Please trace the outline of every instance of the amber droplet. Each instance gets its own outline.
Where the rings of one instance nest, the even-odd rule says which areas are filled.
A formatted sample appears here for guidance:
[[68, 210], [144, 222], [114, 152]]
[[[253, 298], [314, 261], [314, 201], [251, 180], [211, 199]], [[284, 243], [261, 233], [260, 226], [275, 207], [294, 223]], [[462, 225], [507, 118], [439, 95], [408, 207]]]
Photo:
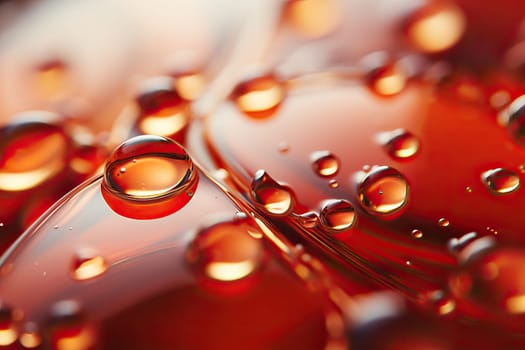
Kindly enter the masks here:
[[317, 38], [328, 34], [334, 31], [342, 21], [343, 2], [339, 0], [310, 0], [306, 1], [300, 0], [288, 0], [284, 2], [283, 12], [283, 16], [289, 25], [291, 25], [297, 32], [306, 37], [311, 38]]
[[87, 248], [78, 249], [73, 258], [72, 265], [72, 277], [77, 280], [85, 280], [94, 278], [99, 276], [104, 273], [107, 269], [107, 263], [104, 258], [95, 251], [95, 250]]
[[336, 175], [338, 173], [340, 165], [340, 160], [334, 155], [328, 151], [317, 151], [310, 154], [310, 159], [312, 163], [312, 168], [316, 174], [322, 177], [328, 177]]
[[92, 323], [88, 321], [79, 304], [73, 300], [64, 300], [56, 303], [51, 307], [48, 326], [48, 340], [52, 349], [61, 350], [85, 350], [92, 349], [97, 340], [97, 333], [96, 329]]
[[231, 95], [231, 98], [237, 106], [240, 111], [249, 116], [255, 118], [266, 118], [272, 116], [282, 103], [285, 97], [285, 88], [282, 82], [272, 73], [253, 76], [242, 81], [235, 87]]
[[192, 198], [197, 185], [198, 175], [194, 168], [192, 160], [181, 145], [170, 139], [153, 135], [143, 135], [129, 139], [114, 150], [106, 165], [103, 184], [102, 185], [104, 197], [112, 209], [124, 216], [144, 219], [161, 217], [172, 213], [183, 207]]
[[377, 139], [379, 143], [381, 143], [389, 155], [394, 159], [398, 160], [411, 158], [419, 151], [420, 145], [419, 139], [411, 133], [403, 129], [397, 129], [392, 131], [379, 134]]
[[502, 195], [511, 193], [519, 189], [520, 185], [520, 179], [518, 175], [513, 171], [501, 168], [496, 168], [483, 172], [481, 176], [482, 181], [489, 191], [495, 194]]
[[54, 59], [42, 63], [35, 68], [34, 75], [34, 84], [36, 93], [41, 99], [48, 100], [59, 98], [64, 95], [70, 87], [71, 82], [70, 79], [70, 73], [67, 65], [62, 61], [58, 59]]
[[329, 200], [323, 203], [319, 216], [321, 224], [330, 231], [340, 232], [350, 229], [356, 223], [356, 215], [355, 210], [351, 203], [343, 199], [338, 199], [336, 200]]
[[18, 333], [15, 324], [13, 309], [7, 305], [0, 301], [0, 346], [8, 346], [14, 343], [18, 337]]
[[291, 189], [278, 183], [269, 175], [263, 170], [258, 170], [253, 177], [251, 188], [251, 198], [268, 213], [274, 215], [286, 215], [293, 209], [294, 199]]

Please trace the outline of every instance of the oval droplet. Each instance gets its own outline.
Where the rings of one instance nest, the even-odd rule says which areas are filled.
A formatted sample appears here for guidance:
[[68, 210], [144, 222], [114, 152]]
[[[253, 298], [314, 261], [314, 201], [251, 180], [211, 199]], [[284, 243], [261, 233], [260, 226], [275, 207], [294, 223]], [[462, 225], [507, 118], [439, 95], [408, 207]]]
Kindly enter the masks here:
[[416, 239], [419, 239], [423, 237], [423, 231], [422, 231], [418, 229], [415, 229], [411, 231], [411, 236]]
[[500, 117], [506, 125], [508, 132], [513, 140], [522, 146], [525, 146], [525, 95], [521, 95], [510, 103], [509, 106], [502, 111]]
[[198, 174], [191, 159], [182, 146], [170, 139], [155, 135], [142, 135], [127, 140], [114, 150], [106, 164], [102, 186], [104, 198], [110, 207], [116, 212], [124, 216], [140, 219], [147, 219], [156, 218], [171, 214], [184, 206], [193, 197], [198, 181]]
[[319, 221], [319, 218], [316, 212], [311, 211], [302, 214], [298, 217], [301, 225], [302, 226], [306, 228], [312, 228], [316, 226]]
[[357, 192], [359, 201], [364, 209], [371, 214], [375, 215], [388, 216], [396, 214], [401, 214], [403, 210], [407, 207], [409, 196], [409, 186], [404, 176], [396, 169], [386, 166], [377, 166], [372, 168], [370, 172], [362, 174], [361, 179], [357, 185]]
[[444, 51], [454, 46], [460, 40], [464, 33], [466, 28], [466, 20], [462, 10], [451, 1], [438, 1], [434, 0], [429, 2], [414, 12], [406, 22], [404, 30], [408, 41], [417, 49], [425, 53], [435, 53]]
[[367, 83], [372, 92], [380, 96], [393, 96], [398, 94], [405, 88], [407, 81], [407, 76], [401, 65], [395, 62], [386, 62], [372, 68], [367, 73]]
[[387, 152], [392, 158], [397, 159], [405, 159], [413, 157], [419, 150], [420, 146], [419, 139], [411, 133], [403, 129], [398, 129], [388, 132], [382, 133], [378, 136], [378, 140], [384, 147]]
[[354, 208], [351, 203], [343, 199], [335, 199], [331, 200], [325, 201], [322, 206], [319, 217], [322, 225], [329, 230], [338, 232], [347, 230], [354, 226], [357, 217]]
[[520, 185], [520, 179], [518, 175], [513, 171], [501, 168], [497, 168], [482, 172], [481, 179], [484, 184], [492, 193], [500, 195], [511, 193], [519, 189]]
[[163, 77], [150, 80], [145, 83], [136, 99], [136, 104], [138, 108], [138, 117], [136, 123], [138, 132], [142, 134], [151, 134], [169, 137], [182, 141], [178, 134], [186, 128], [189, 122], [189, 118], [188, 103], [179, 95], [175, 89], [175, 83], [173, 79], [168, 77]]
[[330, 188], [333, 188], [334, 189], [339, 187], [339, 182], [335, 179], [331, 179], [328, 184]]
[[261, 206], [262, 206], [267, 213], [275, 215], [286, 215], [293, 209], [294, 199], [291, 189], [278, 183], [269, 175], [263, 170], [258, 170], [255, 174], [251, 186], [251, 195], [254, 201]]
[[230, 287], [243, 288], [253, 284], [256, 274], [262, 267], [266, 258], [266, 252], [262, 240], [253, 238], [253, 232], [260, 232], [257, 226], [248, 218], [231, 221], [223, 221], [209, 226], [200, 230], [188, 248], [186, 256], [188, 262], [205, 288], [213, 290]]
[[272, 73], [257, 75], [244, 80], [235, 87], [230, 97], [235, 103], [240, 111], [249, 116], [255, 118], [266, 118], [273, 115], [282, 103], [285, 97], [285, 88], [281, 81]]
[[322, 177], [328, 177], [336, 175], [338, 173], [340, 165], [340, 160], [334, 155], [328, 151], [317, 151], [310, 154], [310, 159], [312, 163], [312, 168], [316, 174]]
[[333, 32], [342, 21], [342, 2], [339, 0], [310, 0], [308, 1], [294, 0], [284, 2], [283, 15], [287, 22], [300, 34], [308, 38], [317, 38]]
[[34, 111], [20, 114], [14, 117], [16, 121], [0, 130], [0, 190], [7, 191], [23, 191], [36, 187], [53, 178], [65, 169], [68, 161], [68, 149], [70, 141], [61, 127], [55, 124], [60, 118], [56, 115], [48, 112]]
[[450, 224], [449, 220], [445, 218], [440, 218], [438, 221], [438, 225], [441, 227], [448, 227]]
[[38, 326], [32, 322], [28, 322], [30, 323], [25, 324], [22, 332], [19, 337], [19, 341], [21, 345], [25, 348], [30, 349], [39, 347], [42, 343], [42, 338], [38, 330]]
[[18, 334], [15, 324], [13, 309], [7, 305], [0, 301], [0, 346], [8, 346], [12, 344], [17, 340]]
[[87, 248], [83, 248], [78, 250], [75, 254], [73, 258], [72, 265], [72, 277], [77, 280], [85, 280], [94, 278], [99, 276], [104, 273], [107, 269], [107, 263], [104, 258], [95, 251], [95, 250]]

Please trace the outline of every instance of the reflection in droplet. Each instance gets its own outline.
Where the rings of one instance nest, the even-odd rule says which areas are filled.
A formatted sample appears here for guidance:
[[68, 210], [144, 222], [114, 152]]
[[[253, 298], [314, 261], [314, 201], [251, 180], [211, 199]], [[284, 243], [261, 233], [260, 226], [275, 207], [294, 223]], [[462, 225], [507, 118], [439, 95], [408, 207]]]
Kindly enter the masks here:
[[51, 307], [49, 325], [49, 337], [52, 348], [58, 350], [87, 350], [92, 348], [95, 344], [97, 339], [97, 335], [95, 327], [89, 322], [82, 311], [80, 306], [76, 301], [70, 300], [64, 300], [56, 303]]
[[186, 256], [188, 262], [206, 288], [220, 287], [224, 282], [231, 283], [252, 277], [262, 267], [266, 254], [263, 243], [260, 239], [255, 238], [248, 231], [261, 232], [249, 218], [220, 222], [200, 230], [188, 249]]
[[316, 226], [319, 221], [319, 217], [318, 217], [317, 213], [311, 211], [301, 214], [299, 217], [300, 223], [303, 227], [308, 228], [312, 228]]
[[499, 117], [507, 127], [509, 133], [513, 140], [522, 146], [525, 146], [525, 95], [521, 95], [510, 103], [508, 107], [501, 112]]
[[451, 238], [447, 243], [448, 250], [452, 253], [456, 255], [458, 255], [461, 251], [464, 248], [469, 244], [475, 239], [477, 238], [477, 233], [475, 232], [470, 232], [465, 234], [459, 238]]
[[185, 128], [189, 122], [188, 104], [178, 93], [175, 89], [175, 82], [170, 78], [165, 77], [161, 78], [155, 78], [144, 83], [142, 90], [136, 99], [139, 116], [136, 122], [139, 133], [172, 137]]
[[284, 5], [283, 14], [288, 23], [302, 35], [309, 38], [317, 38], [329, 34], [337, 28], [342, 19], [342, 2], [339, 0], [310, 0], [306, 1], [300, 0], [287, 0]]
[[21, 191], [33, 188], [52, 178], [66, 168], [67, 161], [69, 140], [60, 126], [49, 123], [43, 120], [58, 121], [58, 116], [45, 112], [36, 111], [23, 113], [14, 117], [17, 121], [0, 129], [0, 190], [7, 191]]
[[351, 203], [343, 199], [339, 199], [335, 200], [329, 200], [324, 202], [320, 211], [319, 219], [323, 226], [329, 230], [338, 232], [339, 231], [344, 231], [352, 227], [355, 223], [356, 219], [356, 215], [355, 210]]
[[438, 221], [438, 225], [441, 227], [448, 227], [450, 224], [449, 220], [445, 218], [440, 218]]
[[0, 346], [8, 346], [12, 344], [17, 340], [18, 334], [15, 324], [14, 316], [13, 311], [9, 306], [5, 304], [0, 301]]
[[462, 37], [466, 27], [466, 19], [461, 9], [452, 2], [448, 1], [437, 1], [433, 0], [413, 13], [406, 23], [405, 33], [409, 42], [417, 49], [426, 53], [434, 53], [443, 51], [448, 49], [455, 45]]
[[249, 78], [241, 82], [236, 86], [231, 95], [231, 99], [235, 102], [239, 110], [245, 114], [254, 118], [266, 118], [272, 116], [285, 98], [285, 89], [281, 81], [273, 74], [269, 73]]
[[492, 193], [501, 195], [511, 193], [517, 190], [520, 186], [520, 179], [518, 175], [513, 171], [501, 168], [497, 168], [486, 171], [481, 174], [481, 179], [484, 184]]
[[25, 348], [29, 349], [39, 347], [42, 342], [42, 338], [35, 323], [30, 322], [24, 325], [23, 332], [20, 334], [19, 339], [20, 344]]
[[409, 198], [409, 185], [405, 178], [400, 172], [393, 168], [386, 166], [375, 166], [370, 172], [363, 174], [358, 174], [357, 191], [359, 201], [363, 208], [371, 214], [378, 215], [384, 215], [399, 214], [406, 208]]
[[72, 277], [77, 280], [85, 280], [93, 278], [99, 276], [105, 272], [107, 268], [107, 264], [104, 258], [94, 250], [88, 248], [78, 249], [73, 258], [72, 265]]
[[411, 133], [403, 129], [398, 129], [388, 132], [381, 133], [378, 137], [378, 141], [382, 144], [387, 152], [392, 158], [397, 159], [405, 159], [413, 157], [419, 150], [420, 146], [419, 139]]
[[407, 82], [407, 76], [400, 64], [393, 62], [389, 62], [372, 69], [367, 73], [367, 81], [368, 85], [373, 92], [380, 96], [391, 96], [399, 94], [405, 87]]
[[331, 179], [328, 184], [330, 188], [334, 188], [334, 189], [339, 187], [339, 182], [335, 179]]
[[[172, 140], [160, 136], [150, 135], [143, 135], [129, 139], [115, 149], [106, 164], [102, 187], [104, 196], [109, 206], [119, 214], [129, 217], [140, 218], [153, 218], [160, 217], [170, 214], [183, 207], [193, 196], [197, 184], [198, 174], [194, 169], [193, 162], [182, 146]], [[120, 171], [125, 167], [125, 172]]]
[[310, 159], [312, 163], [312, 168], [316, 174], [322, 177], [328, 177], [336, 175], [339, 170], [340, 162], [338, 158], [329, 151], [317, 151], [310, 154]]
[[278, 183], [263, 170], [258, 170], [255, 174], [251, 186], [251, 195], [255, 202], [263, 207], [269, 214], [278, 215], [285, 215], [292, 210], [294, 201], [293, 195], [290, 189], [286, 186], [281, 185]]

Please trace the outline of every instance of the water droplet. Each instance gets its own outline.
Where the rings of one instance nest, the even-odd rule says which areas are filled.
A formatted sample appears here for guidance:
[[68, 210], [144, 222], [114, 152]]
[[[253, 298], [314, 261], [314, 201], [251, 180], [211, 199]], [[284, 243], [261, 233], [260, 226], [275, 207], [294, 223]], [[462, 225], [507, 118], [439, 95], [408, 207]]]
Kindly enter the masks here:
[[459, 238], [451, 238], [447, 243], [448, 250], [452, 253], [456, 255], [458, 255], [461, 251], [464, 248], [469, 244], [475, 239], [477, 238], [477, 233], [475, 232], [470, 232], [465, 234]]
[[525, 173], [525, 164], [521, 164], [518, 166], [518, 170], [521, 172], [519, 173]]
[[484, 184], [492, 193], [500, 195], [505, 194], [511, 193], [517, 190], [520, 186], [520, 180], [517, 174], [512, 171], [505, 169], [501, 168], [497, 168], [482, 172], [481, 179]]
[[28, 112], [14, 116], [14, 123], [0, 129], [0, 138], [3, 142], [0, 146], [0, 190], [7, 191], [24, 191], [35, 187], [58, 175], [61, 171], [65, 170], [67, 162], [69, 140], [60, 126], [52, 123], [58, 121], [57, 115], [45, 112]]
[[[114, 150], [106, 165], [102, 187], [105, 200], [114, 211], [124, 216], [140, 219], [156, 218], [171, 214], [184, 206], [193, 196], [188, 194], [195, 192], [198, 180], [198, 174], [194, 169], [193, 162], [182, 146], [174, 141], [161, 136], [151, 135], [143, 135], [129, 139]], [[122, 167], [126, 169], [125, 173], [121, 172]]]
[[25, 348], [30, 349], [38, 347], [42, 342], [42, 338], [38, 330], [38, 326], [34, 323], [30, 322], [24, 325], [23, 332], [20, 334], [19, 339], [20, 344]]
[[438, 221], [438, 225], [441, 227], [448, 227], [450, 224], [449, 220], [448, 220], [445, 218], [440, 218]]
[[104, 258], [98, 254], [95, 250], [87, 248], [78, 249], [73, 258], [72, 265], [72, 277], [77, 280], [85, 280], [94, 278], [101, 275], [105, 272], [107, 268], [107, 264]]
[[8, 346], [14, 343], [18, 337], [18, 333], [15, 325], [14, 314], [13, 310], [7, 305], [1, 302], [0, 303], [0, 346]]
[[278, 144], [278, 151], [281, 153], [285, 153], [289, 152], [290, 148], [288, 144], [289, 143], [287, 143], [283, 141]]
[[430, 1], [413, 13], [406, 23], [405, 29], [405, 33], [408, 40], [416, 49], [426, 53], [432, 53], [441, 52], [450, 48], [456, 44], [462, 37], [466, 27], [466, 19], [461, 9], [452, 2], [446, 1]]
[[411, 267], [412, 266], [412, 262], [410, 260], [406, 260], [405, 263], [405, 264], [407, 267]]
[[466, 186], [465, 189], [466, 192], [468, 193], [472, 193], [473, 190], [472, 189], [470, 186]]
[[224, 287], [224, 283], [236, 282], [237, 287], [240, 280], [254, 280], [248, 277], [254, 277], [261, 268], [266, 258], [266, 253], [263, 242], [259, 239], [253, 238], [249, 231], [260, 231], [249, 218], [220, 222], [200, 230], [188, 249], [186, 256], [187, 260], [205, 287], [213, 289]]
[[496, 110], [500, 110], [501, 109], [510, 102], [510, 98], [511, 98], [510, 94], [506, 91], [502, 90], [501, 90], [494, 92], [490, 97], [489, 102], [492, 107]]
[[338, 232], [347, 230], [355, 224], [356, 218], [356, 214], [354, 208], [351, 203], [343, 199], [326, 200], [322, 205], [319, 218], [322, 225], [329, 230]]
[[294, 199], [291, 191], [288, 187], [279, 184], [263, 170], [258, 170], [255, 174], [251, 186], [251, 195], [255, 202], [263, 207], [269, 214], [278, 215], [285, 215], [291, 211], [293, 207]]
[[422, 231], [418, 229], [415, 229], [411, 231], [411, 236], [414, 238], [419, 239], [423, 237], [423, 233]]
[[192, 101], [196, 99], [201, 95], [204, 90], [206, 86], [206, 80], [205, 76], [201, 73], [195, 71], [191, 72], [187, 71], [188, 72], [178, 73], [172, 75], [175, 79], [175, 88], [176, 90], [182, 98], [188, 101]]
[[387, 61], [382, 63], [381, 65], [375, 66], [368, 71], [367, 76], [367, 84], [373, 92], [380, 96], [391, 96], [399, 94], [405, 87], [407, 82], [407, 76], [403, 68], [399, 63]]
[[275, 75], [270, 73], [254, 76], [242, 81], [236, 86], [231, 95], [231, 99], [235, 102], [239, 110], [245, 114], [254, 118], [266, 118], [273, 115], [284, 99], [285, 95], [285, 89], [283, 85]]
[[329, 151], [317, 151], [310, 154], [310, 159], [312, 163], [312, 168], [316, 174], [322, 177], [328, 177], [336, 175], [339, 170], [340, 162], [338, 158]]
[[384, 147], [387, 152], [392, 158], [397, 159], [405, 159], [413, 157], [419, 150], [420, 146], [419, 139], [411, 133], [403, 129], [398, 129], [388, 132], [382, 133], [378, 136], [378, 140]]
[[357, 190], [359, 201], [364, 209], [371, 214], [378, 215], [385, 215], [400, 214], [407, 204], [409, 197], [409, 186], [404, 176], [396, 169], [386, 166], [377, 166], [367, 173], [358, 175], [363, 175], [357, 185]]
[[521, 95], [510, 103], [508, 107], [501, 112], [499, 117], [507, 127], [509, 133], [513, 140], [522, 146], [525, 146], [525, 95]]
[[339, 187], [339, 182], [335, 179], [331, 179], [328, 184], [330, 188], [334, 188], [334, 189]]
[[144, 83], [140, 93], [136, 100], [139, 115], [136, 124], [139, 132], [143, 134], [151, 134], [172, 137], [186, 128], [189, 122], [189, 114], [187, 101], [181, 98], [175, 89], [173, 79], [169, 77], [161, 77], [152, 79]]
[[430, 308], [439, 315], [443, 316], [448, 315], [454, 312], [456, 308], [456, 302], [448, 294], [441, 290], [436, 290], [431, 292], [424, 294], [423, 297], [423, 302]]
[[50, 308], [49, 327], [49, 340], [53, 349], [62, 350], [68, 350], [72, 349], [81, 350], [86, 350], [90, 349], [96, 344], [97, 334], [95, 327], [88, 321], [79, 304], [73, 300], [64, 300], [56, 303]]

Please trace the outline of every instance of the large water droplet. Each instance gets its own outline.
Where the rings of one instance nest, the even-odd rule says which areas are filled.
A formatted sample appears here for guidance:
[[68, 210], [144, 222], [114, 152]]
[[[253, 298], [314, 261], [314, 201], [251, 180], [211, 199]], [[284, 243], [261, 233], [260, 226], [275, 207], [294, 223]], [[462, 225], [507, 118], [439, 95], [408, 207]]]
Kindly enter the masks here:
[[188, 103], [177, 93], [174, 86], [175, 82], [170, 77], [162, 77], [153, 79], [145, 83], [136, 99], [139, 116], [136, 122], [138, 131], [143, 134], [151, 134], [170, 137], [175, 135], [186, 127], [189, 121]]
[[375, 166], [370, 172], [357, 175], [362, 178], [358, 181], [357, 188], [357, 192], [359, 200], [363, 208], [368, 212], [375, 215], [389, 216], [395, 214], [400, 214], [406, 207], [409, 197], [409, 186], [404, 176], [396, 169], [386, 166]]
[[263, 170], [258, 170], [255, 174], [251, 186], [251, 195], [255, 202], [264, 208], [269, 214], [278, 215], [285, 215], [293, 209], [294, 199], [291, 189], [278, 183], [268, 174]]
[[517, 190], [520, 186], [520, 180], [518, 175], [513, 171], [501, 168], [497, 168], [482, 172], [481, 179], [484, 184], [492, 193], [500, 195], [511, 193]]
[[461, 9], [452, 2], [448, 1], [437, 1], [433, 0], [414, 12], [406, 22], [405, 31], [408, 40], [414, 47], [423, 52], [428, 53], [434, 53], [443, 51], [448, 49], [455, 45], [462, 37], [466, 27], [466, 19]]
[[95, 250], [87, 248], [78, 249], [73, 258], [72, 265], [72, 277], [77, 280], [85, 280], [94, 278], [104, 273], [107, 269], [107, 263], [104, 258], [95, 251]]
[[5, 304], [0, 301], [0, 346], [8, 346], [12, 344], [17, 340], [18, 334], [17, 330], [15, 326], [15, 322], [12, 308]]
[[266, 252], [262, 241], [253, 237], [253, 232], [261, 232], [248, 217], [231, 221], [220, 222], [200, 230], [188, 249], [186, 256], [188, 262], [192, 267], [205, 288], [212, 290], [237, 287], [242, 289], [253, 283], [257, 273], [261, 268], [266, 257]]
[[0, 129], [0, 190], [7, 191], [21, 191], [33, 188], [51, 179], [66, 168], [67, 161], [69, 140], [60, 126], [53, 124], [59, 119], [56, 115], [46, 112], [34, 111], [36, 112], [28, 112], [15, 116], [16, 122]]
[[265, 118], [273, 115], [284, 99], [285, 95], [285, 89], [281, 81], [273, 74], [269, 73], [248, 78], [239, 83], [234, 89], [231, 95], [231, 99], [235, 102], [239, 110], [249, 116], [256, 118]]
[[388, 132], [382, 133], [378, 136], [378, 140], [384, 147], [387, 152], [392, 158], [397, 159], [405, 159], [413, 157], [419, 150], [420, 146], [419, 139], [411, 133], [403, 129], [398, 129]]
[[103, 184], [102, 185], [104, 197], [111, 208], [120, 214], [125, 216], [144, 219], [161, 217], [174, 212], [184, 206], [192, 197], [197, 186], [198, 174], [194, 169], [193, 162], [182, 146], [172, 140], [160, 136], [150, 135], [143, 135], [129, 139], [114, 150], [106, 165]]
[[339, 159], [329, 151], [316, 151], [311, 154], [310, 158], [314, 172], [318, 175], [323, 177], [327, 177], [334, 176], [339, 171], [340, 163]]
[[337, 199], [335, 200], [329, 200], [324, 202], [320, 211], [319, 219], [322, 225], [329, 230], [338, 232], [347, 230], [352, 227], [355, 223], [356, 219], [356, 214], [354, 208], [351, 203], [345, 200], [341, 199]]
[[522, 146], [525, 146], [525, 95], [521, 95], [510, 103], [510, 105], [502, 111], [500, 117], [506, 125], [509, 133], [513, 140]]

